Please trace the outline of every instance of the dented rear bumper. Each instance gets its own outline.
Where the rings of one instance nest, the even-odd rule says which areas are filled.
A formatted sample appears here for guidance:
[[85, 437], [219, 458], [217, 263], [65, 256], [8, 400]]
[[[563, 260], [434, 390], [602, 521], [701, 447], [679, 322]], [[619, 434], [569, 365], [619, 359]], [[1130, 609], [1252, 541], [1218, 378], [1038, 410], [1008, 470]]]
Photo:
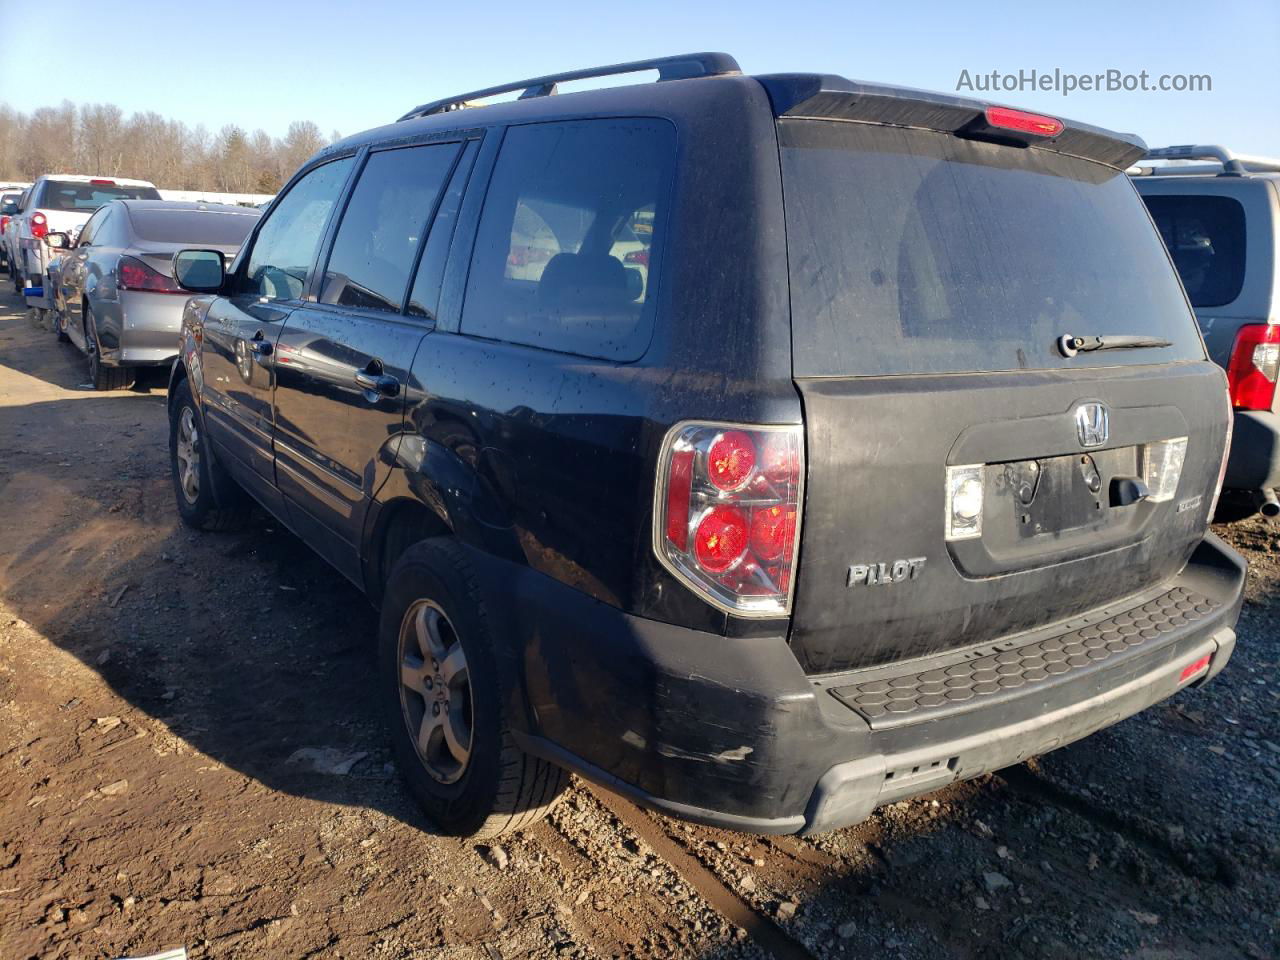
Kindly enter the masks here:
[[1013, 764], [1087, 735], [1218, 673], [1232, 653], [1244, 581], [1244, 560], [1214, 536], [1208, 536], [1175, 580], [1070, 621], [966, 650], [847, 674], [806, 677], [782, 637], [727, 638], [630, 616], [538, 574], [478, 559], [504, 598], [501, 631], [515, 641], [508, 651], [515, 711], [525, 720], [516, 738], [527, 749], [652, 808], [692, 821], [758, 833], [809, 833], [857, 823], [878, 806]]

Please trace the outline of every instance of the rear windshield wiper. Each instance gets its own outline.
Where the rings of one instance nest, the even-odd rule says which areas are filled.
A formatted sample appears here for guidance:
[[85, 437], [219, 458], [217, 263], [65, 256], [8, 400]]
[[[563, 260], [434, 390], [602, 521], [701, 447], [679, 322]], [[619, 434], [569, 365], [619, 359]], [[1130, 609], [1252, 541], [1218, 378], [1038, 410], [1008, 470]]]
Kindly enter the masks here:
[[1086, 337], [1081, 337], [1070, 334], [1064, 334], [1057, 340], [1057, 346], [1063, 356], [1070, 358], [1081, 352], [1090, 352], [1102, 350], [1155, 348], [1172, 346], [1172, 341], [1158, 337], [1138, 335], [1117, 335]]

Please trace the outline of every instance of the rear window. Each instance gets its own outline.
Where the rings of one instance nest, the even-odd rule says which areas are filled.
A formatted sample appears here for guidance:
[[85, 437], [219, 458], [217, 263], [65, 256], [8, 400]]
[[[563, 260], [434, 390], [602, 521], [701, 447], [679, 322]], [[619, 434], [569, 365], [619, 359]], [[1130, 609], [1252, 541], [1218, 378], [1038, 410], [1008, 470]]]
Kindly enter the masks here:
[[[792, 301], [795, 374], [801, 376], [928, 374], [1154, 363], [1203, 359], [1203, 346], [1160, 241], [1126, 175], [1106, 166], [1046, 151], [1003, 146], [925, 131], [855, 123], [805, 120], [780, 122]], [[1154, 335], [1174, 342], [1170, 348], [1085, 352], [1068, 361], [1056, 349], [1056, 340], [1064, 335]]]
[[610, 119], [524, 125], [507, 130], [492, 176], [478, 230], [461, 322], [462, 333], [621, 362], [639, 358], [649, 343], [655, 305], [652, 279], [658, 276], [663, 222], [674, 162], [675, 130], [667, 121], [648, 119]]
[[1149, 195], [1144, 199], [1169, 250], [1192, 304], [1196, 307], [1219, 307], [1233, 302], [1241, 293], [1245, 272], [1245, 216], [1243, 206], [1234, 198], [1202, 195], [1198, 196]]
[[43, 209], [68, 212], [82, 211], [92, 212], [110, 201], [121, 199], [162, 199], [154, 187], [101, 184], [83, 182], [45, 181], [43, 188], [43, 195], [38, 206]]
[[195, 245], [237, 246], [241, 244], [258, 219], [256, 213], [233, 213], [209, 211], [169, 210], [133, 210], [129, 211], [135, 234], [141, 240], [158, 243], [179, 243]]

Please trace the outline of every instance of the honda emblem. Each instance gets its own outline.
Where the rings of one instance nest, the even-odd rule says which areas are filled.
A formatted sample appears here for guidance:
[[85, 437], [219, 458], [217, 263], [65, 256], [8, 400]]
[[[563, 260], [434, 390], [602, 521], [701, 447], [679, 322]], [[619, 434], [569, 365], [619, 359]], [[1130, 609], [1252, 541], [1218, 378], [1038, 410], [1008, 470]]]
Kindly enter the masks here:
[[1107, 442], [1109, 438], [1109, 411], [1106, 405], [1098, 402], [1081, 403], [1075, 410], [1075, 420], [1078, 438], [1082, 447], [1097, 447]]

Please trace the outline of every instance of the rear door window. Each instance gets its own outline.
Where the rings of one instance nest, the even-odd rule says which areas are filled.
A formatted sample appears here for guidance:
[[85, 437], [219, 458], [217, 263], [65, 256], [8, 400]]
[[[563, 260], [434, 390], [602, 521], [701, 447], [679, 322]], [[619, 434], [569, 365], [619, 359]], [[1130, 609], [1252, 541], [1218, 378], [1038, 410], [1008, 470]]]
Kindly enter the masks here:
[[434, 210], [459, 148], [458, 143], [445, 143], [375, 152], [370, 156], [353, 191], [339, 227], [325, 273], [320, 302], [381, 311], [399, 312], [409, 284], [409, 277], [421, 249]]
[[1245, 275], [1245, 213], [1242, 205], [1232, 197], [1200, 195], [1148, 195], [1144, 199], [1167, 246], [1192, 304], [1196, 307], [1219, 307], [1233, 302], [1240, 295]]
[[[947, 373], [1160, 363], [1204, 358], [1202, 343], [1159, 238], [1126, 174], [1104, 165], [1044, 150], [1008, 147], [923, 130], [814, 120], [780, 122], [793, 320], [793, 354], [796, 376], [828, 376]], [[1170, 339], [1171, 347], [1082, 353], [1068, 361], [1055, 348], [1059, 336], [1132, 335]]]
[[255, 238], [246, 268], [244, 293], [274, 299], [299, 299], [305, 289], [331, 214], [341, 195], [353, 162], [352, 156], [323, 164], [305, 174], [271, 210]]
[[581, 355], [624, 361], [641, 357], [649, 342], [655, 305], [650, 280], [656, 273], [674, 160], [674, 130], [668, 122], [651, 119], [609, 119], [518, 126], [507, 130], [490, 183], [479, 225], [460, 324], [463, 333]]

